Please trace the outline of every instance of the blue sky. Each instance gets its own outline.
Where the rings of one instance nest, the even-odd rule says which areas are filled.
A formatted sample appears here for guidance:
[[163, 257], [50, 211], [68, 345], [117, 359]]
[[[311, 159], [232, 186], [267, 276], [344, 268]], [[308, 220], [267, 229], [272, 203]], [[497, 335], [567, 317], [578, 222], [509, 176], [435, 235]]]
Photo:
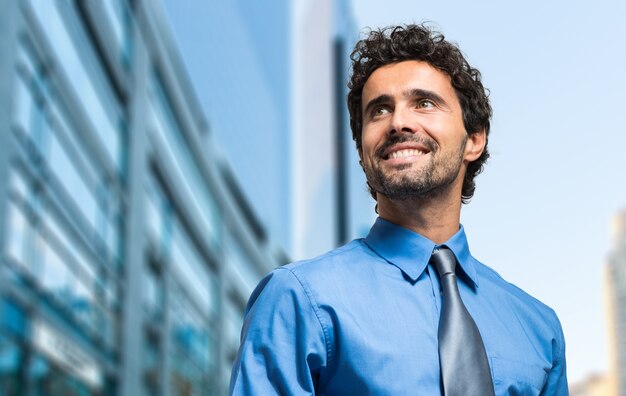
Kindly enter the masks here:
[[561, 320], [567, 341], [568, 373], [570, 381], [580, 380], [591, 372], [604, 371], [607, 366], [607, 353], [602, 273], [610, 247], [610, 228], [612, 216], [626, 205], [626, 128], [625, 93], [626, 89], [626, 23], [626, 3], [613, 0], [590, 2], [551, 1], [496, 2], [360, 0], [352, 2], [358, 25], [375, 27], [408, 22], [433, 21], [449, 40], [457, 42], [472, 64], [482, 71], [485, 85], [490, 89], [494, 114], [490, 143], [491, 158], [484, 173], [479, 176], [477, 192], [472, 202], [463, 208], [462, 217], [475, 256], [496, 270], [504, 277], [554, 308]]

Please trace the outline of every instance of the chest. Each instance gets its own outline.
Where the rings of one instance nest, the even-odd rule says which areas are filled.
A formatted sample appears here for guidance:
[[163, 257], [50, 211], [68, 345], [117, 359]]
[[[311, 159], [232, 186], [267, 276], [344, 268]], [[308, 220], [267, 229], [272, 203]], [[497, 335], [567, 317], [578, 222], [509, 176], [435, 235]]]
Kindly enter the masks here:
[[[352, 285], [352, 292], [340, 294], [332, 301], [325, 301], [324, 306], [332, 312], [333, 354], [324, 385], [327, 394], [347, 395], [356, 394], [394, 395], [441, 394], [440, 383], [438, 341], [437, 333], [441, 306], [441, 298], [438, 282], [426, 274], [413, 284], [403, 279], [382, 276], [362, 285]], [[467, 307], [480, 329], [490, 362], [496, 395], [539, 395], [551, 366], [550, 340], [532, 328], [532, 321], [526, 320], [524, 309], [515, 301], [504, 295], [483, 296], [461, 286], [461, 293]]]

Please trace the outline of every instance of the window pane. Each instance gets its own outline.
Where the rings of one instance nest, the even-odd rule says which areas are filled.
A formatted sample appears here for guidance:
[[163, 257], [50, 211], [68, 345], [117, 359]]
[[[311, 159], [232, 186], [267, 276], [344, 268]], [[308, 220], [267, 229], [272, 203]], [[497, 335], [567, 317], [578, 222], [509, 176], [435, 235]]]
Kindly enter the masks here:
[[33, 97], [26, 83], [22, 77], [18, 77], [16, 80], [15, 110], [14, 120], [15, 126], [20, 129], [23, 133], [28, 134], [31, 129], [31, 118], [35, 105]]
[[69, 26], [60, 14], [58, 7], [59, 1], [31, 1], [32, 8], [39, 19], [40, 25], [45, 31], [66, 74], [68, 81], [72, 83], [76, 97], [80, 99], [85, 111], [91, 120], [93, 128], [98, 134], [102, 143], [106, 149], [114, 163], [119, 164], [119, 120], [112, 109], [107, 109], [102, 98], [105, 94], [100, 92], [95, 84], [97, 76], [88, 72], [82, 59], [86, 56], [85, 52], [80, 54], [71, 37]]
[[163, 222], [161, 212], [161, 206], [157, 196], [153, 193], [147, 192], [146, 197], [146, 225], [148, 236], [155, 244], [157, 247], [160, 246], [160, 242]]
[[213, 359], [215, 355], [215, 338], [211, 336], [210, 329], [207, 322], [193, 308], [193, 304], [183, 295], [177, 290], [173, 290], [171, 297], [170, 313], [172, 324], [171, 333], [173, 350], [174, 349], [178, 359], [189, 360], [191, 364], [206, 372], [210, 372], [209, 368], [214, 364]]
[[51, 139], [49, 165], [66, 190], [73, 198], [77, 206], [94, 229], [97, 229], [96, 219], [97, 213], [96, 214], [97, 207], [95, 198], [78, 172], [73, 162], [68, 155], [65, 148], [54, 134]]
[[18, 345], [8, 338], [0, 334], [0, 394], [5, 395], [16, 395], [20, 393], [21, 389], [20, 369], [22, 365], [22, 352]]
[[44, 157], [47, 155], [48, 143], [52, 129], [51, 124], [51, 120], [44, 107], [44, 103], [41, 99], [32, 109], [31, 118], [31, 124], [28, 133], [33, 143], [38, 150], [40, 155]]
[[210, 191], [205, 180], [200, 173], [173, 113], [158, 78], [154, 77], [152, 81], [148, 111], [148, 122], [149, 126], [161, 140], [171, 163], [172, 163], [184, 193], [194, 207], [193, 213], [197, 213], [197, 218], [202, 224], [203, 230], [206, 234], [207, 240], [211, 246], [216, 247], [220, 244], [221, 235], [221, 217], [219, 208]]
[[105, 300], [105, 306], [110, 310], [114, 310], [118, 308], [119, 302], [120, 293], [119, 291], [119, 287], [116, 281], [110, 279], [106, 282], [102, 282], [101, 285], [104, 290]]
[[81, 323], [85, 324], [91, 331], [98, 333], [99, 327], [96, 310], [96, 301], [92, 287], [87, 287], [84, 282], [84, 279], [77, 279], [71, 298], [72, 298], [71, 307], [73, 313]]
[[160, 356], [158, 344], [156, 340], [152, 336], [144, 335], [143, 366], [144, 364], [144, 377], [145, 395], [154, 395], [158, 393], [160, 382], [159, 370], [160, 368]]
[[111, 0], [105, 1], [100, 3], [103, 4], [105, 12], [107, 16], [113, 31], [113, 37], [118, 48], [119, 49], [123, 48], [125, 39], [125, 20], [124, 5], [118, 0]]
[[98, 223], [97, 231], [100, 237], [105, 244], [111, 257], [117, 260], [120, 239], [119, 236], [120, 231], [117, 223], [118, 219], [118, 213], [114, 196], [114, 194], [111, 190], [111, 186], [106, 182], [101, 182], [97, 192], [99, 204], [97, 214], [97, 225]]
[[160, 184], [153, 173], [151, 175], [145, 187], [146, 211], [146, 228], [147, 236], [157, 250], [156, 254], [163, 254], [169, 246], [171, 230], [169, 230], [172, 216], [171, 206], [168, 200], [163, 193]]
[[228, 362], [229, 366], [232, 362], [230, 359], [234, 357], [239, 347], [240, 341], [240, 333], [243, 323], [243, 312], [239, 309], [228, 298], [224, 306], [224, 314], [223, 319], [225, 322], [224, 331], [226, 346], [226, 354], [229, 360]]
[[7, 214], [8, 214], [7, 251], [10, 256], [20, 265], [27, 270], [29, 265], [26, 247], [27, 235], [28, 233], [32, 232], [31, 224], [26, 218], [20, 208], [13, 202], [9, 200]]
[[93, 181], [101, 179], [102, 167], [98, 163], [94, 161], [89, 151], [85, 149], [85, 141], [79, 137], [78, 138], [73, 126], [68, 121], [67, 115], [57, 101], [50, 101], [49, 108], [54, 120], [56, 139], [62, 139], [63, 143], [75, 148], [72, 153], [77, 157], [72, 157], [73, 162], [81, 164], [81, 174]]
[[121, 240], [120, 237], [120, 231], [119, 227], [117, 223], [117, 215], [112, 215], [116, 217], [106, 219], [106, 244], [110, 254], [113, 259], [116, 260], [119, 258], [120, 248], [119, 244]]
[[247, 290], [251, 292], [264, 274], [259, 273], [258, 269], [254, 265], [253, 260], [245, 249], [237, 239], [232, 235], [230, 229], [226, 236], [226, 245], [225, 254], [226, 252], [227, 265], [236, 273]]
[[35, 57], [31, 49], [30, 42], [20, 41], [17, 54], [17, 63], [20, 69], [30, 78], [38, 73], [39, 65], [39, 61]]
[[26, 336], [26, 317], [22, 308], [11, 300], [6, 298], [0, 300], [0, 321], [5, 330], [12, 332], [20, 338]]
[[157, 273], [155, 273], [151, 266], [146, 266], [143, 273], [144, 277], [143, 298], [143, 304], [144, 308], [147, 313], [149, 320], [153, 322], [161, 320], [163, 303], [163, 284]]
[[100, 333], [109, 349], [113, 350], [117, 350], [119, 347], [118, 318], [115, 314], [108, 310], [98, 310], [101, 315]]
[[190, 292], [196, 299], [197, 303], [201, 306], [204, 313], [208, 315], [214, 314], [217, 304], [214, 300], [215, 294], [213, 287], [215, 286], [211, 276], [211, 271], [207, 264], [201, 257], [187, 234], [177, 222], [173, 235], [170, 256], [172, 269], [180, 276]]
[[90, 254], [84, 251], [80, 242], [76, 241], [66, 226], [61, 224], [58, 218], [46, 209], [42, 215], [47, 232], [65, 249], [67, 257], [79, 267], [81, 271], [87, 279], [88, 284], [93, 285], [93, 281], [96, 277], [96, 269], [98, 265]]
[[9, 176], [10, 181], [9, 182], [9, 189], [23, 199], [23, 198], [27, 197], [28, 185], [27, 181], [25, 179], [25, 175], [20, 171], [16, 168], [11, 168]]
[[68, 299], [72, 288], [70, 283], [73, 279], [73, 276], [57, 253], [39, 233], [36, 238], [36, 245], [42, 265], [42, 270], [40, 279], [42, 286], [50, 292], [63, 303], [70, 306]]

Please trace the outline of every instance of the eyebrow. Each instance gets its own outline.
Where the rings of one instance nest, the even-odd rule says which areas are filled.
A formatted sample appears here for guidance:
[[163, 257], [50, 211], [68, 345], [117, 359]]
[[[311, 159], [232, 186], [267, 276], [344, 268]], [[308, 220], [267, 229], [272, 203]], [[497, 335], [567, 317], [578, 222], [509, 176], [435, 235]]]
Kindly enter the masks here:
[[[447, 102], [438, 94], [432, 91], [416, 88], [404, 92], [403, 95], [406, 98], [417, 98], [428, 99], [433, 101], [445, 107], [449, 107], [448, 106]], [[363, 114], [365, 115], [370, 113], [371, 109], [381, 104], [388, 103], [394, 101], [391, 95], [384, 94], [379, 96], [378, 96], [368, 102], [364, 109]]]
[[379, 96], [378, 96], [368, 102], [363, 111], [363, 115], [365, 115], [369, 114], [374, 107], [376, 107], [381, 104], [388, 103], [392, 101], [392, 97], [390, 95], [384, 94]]
[[405, 97], [418, 97], [424, 99], [429, 99], [445, 107], [448, 107], [448, 103], [438, 94], [436, 92], [417, 88], [406, 92], [404, 94]]

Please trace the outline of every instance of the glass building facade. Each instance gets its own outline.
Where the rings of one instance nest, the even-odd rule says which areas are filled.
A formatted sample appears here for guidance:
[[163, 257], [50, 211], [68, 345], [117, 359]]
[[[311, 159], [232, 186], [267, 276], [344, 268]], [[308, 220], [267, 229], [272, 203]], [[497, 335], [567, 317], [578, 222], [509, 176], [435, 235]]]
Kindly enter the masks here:
[[292, 133], [290, 122], [292, 113], [291, 86], [291, 58], [292, 22], [291, 11], [295, 2], [291, 0], [278, 0], [258, 1], [252, 0], [198, 1], [162, 0], [166, 16], [192, 82], [197, 89], [199, 101], [210, 120], [212, 137], [216, 142], [225, 161], [229, 163], [246, 196], [250, 198], [254, 210], [272, 235], [272, 240], [289, 252], [293, 233], [290, 226], [291, 212], [291, 184], [292, 162], [291, 149]]
[[2, 246], [0, 268], [0, 395], [225, 395], [247, 298], [262, 275], [286, 261], [285, 254], [273, 244], [246, 201], [230, 169], [217, 159], [205, 118], [170, 35], [162, 10], [151, 1], [0, 0], [0, 239]]
[[367, 192], [363, 173], [349, 127], [346, 100], [351, 51], [359, 35], [349, 0], [270, 0], [261, 2], [252, 0], [189, 2], [163, 0], [172, 29], [194, 85], [198, 88], [200, 101], [211, 121], [212, 133], [232, 167], [255, 210], [273, 237], [294, 259], [310, 258], [367, 233], [375, 217], [373, 201]]

